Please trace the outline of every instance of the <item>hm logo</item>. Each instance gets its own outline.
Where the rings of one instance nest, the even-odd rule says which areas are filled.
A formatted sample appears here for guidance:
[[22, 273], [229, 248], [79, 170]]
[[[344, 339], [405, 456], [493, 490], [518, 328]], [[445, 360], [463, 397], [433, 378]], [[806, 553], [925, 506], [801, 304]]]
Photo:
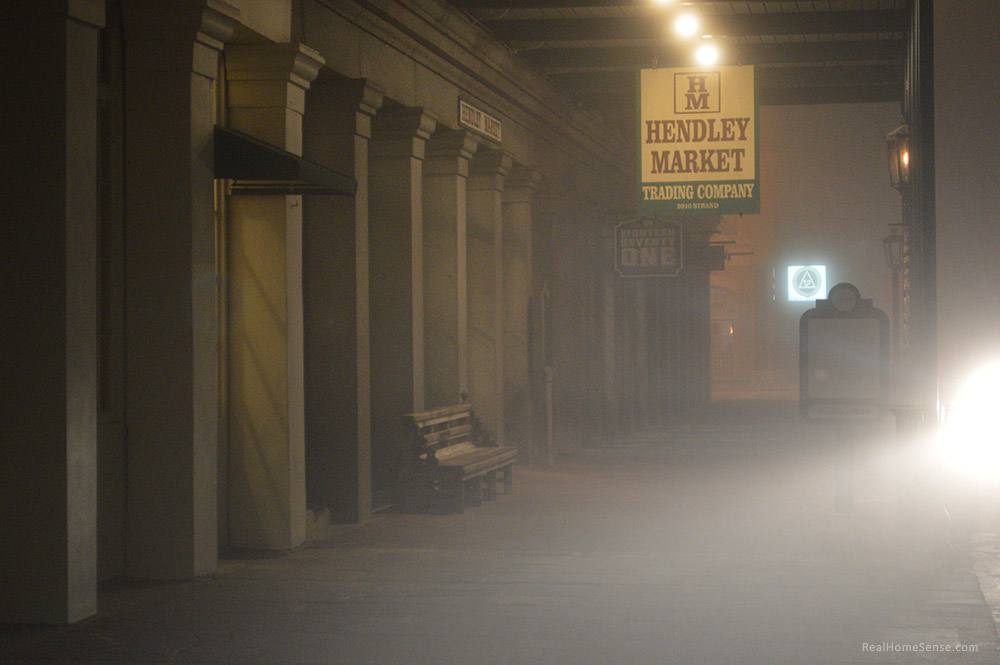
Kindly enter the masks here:
[[708, 111], [709, 97], [709, 93], [706, 86], [707, 74], [699, 74], [697, 75], [687, 75], [688, 83], [688, 88], [685, 94], [686, 100], [685, 111]]
[[685, 72], [674, 74], [674, 108], [676, 114], [689, 113], [717, 113], [721, 111], [721, 72]]

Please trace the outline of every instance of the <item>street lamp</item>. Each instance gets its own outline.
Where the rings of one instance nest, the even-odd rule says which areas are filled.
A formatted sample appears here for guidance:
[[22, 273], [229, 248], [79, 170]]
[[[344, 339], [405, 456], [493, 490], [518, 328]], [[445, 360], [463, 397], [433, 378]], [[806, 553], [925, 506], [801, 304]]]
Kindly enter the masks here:
[[890, 182], [893, 188], [902, 189], [908, 184], [910, 172], [909, 157], [909, 134], [907, 125], [903, 124], [885, 136], [890, 178]]
[[898, 363], [900, 351], [900, 276], [903, 271], [905, 237], [894, 229], [891, 234], [883, 239], [883, 248], [887, 264], [891, 272], [892, 282], [892, 296], [891, 300], [892, 310], [891, 328], [892, 332], [891, 358]]
[[883, 246], [887, 265], [892, 272], [897, 273], [902, 271], [903, 267], [903, 259], [904, 237], [897, 231], [893, 231], [891, 234], [883, 239]]

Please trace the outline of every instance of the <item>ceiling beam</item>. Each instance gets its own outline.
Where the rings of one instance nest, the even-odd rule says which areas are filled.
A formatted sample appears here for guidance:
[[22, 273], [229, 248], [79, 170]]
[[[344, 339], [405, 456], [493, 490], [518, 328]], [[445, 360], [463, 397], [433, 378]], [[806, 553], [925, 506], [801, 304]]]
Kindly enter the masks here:
[[[906, 0], [886, 0], [846, 3], [858, 9], [821, 9], [837, 3], [779, 2], [772, 0], [698, 0], [696, 4], [716, 5], [704, 13], [704, 32], [717, 37], [725, 64], [757, 65], [759, 98], [763, 105], [885, 101], [901, 100], [910, 18]], [[465, 10], [529, 66], [545, 74], [580, 106], [620, 110], [635, 109], [636, 69], [657, 66], [684, 66], [690, 64], [690, 44], [681, 43], [669, 34], [667, 12], [659, 13], [646, 0], [450, 0], [453, 5]]]
[[903, 96], [902, 84], [897, 86], [875, 85], [865, 85], [799, 88], [773, 88], [761, 90], [758, 97], [759, 106], [770, 106], [812, 104], [861, 103], [901, 103]]
[[[556, 9], [577, 8], [582, 9], [628, 7], [650, 8], [650, 0], [451, 0], [452, 5], [469, 11], [482, 10], [536, 9]], [[758, 6], [774, 2], [774, 0], [738, 0], [741, 5]], [[697, 0], [697, 4], [729, 4], [734, 0]]]
[[[758, 102], [761, 107], [774, 106], [853, 103], [901, 103], [902, 93], [900, 88], [893, 86], [860, 86], [820, 88], [776, 88], [759, 91]], [[577, 101], [579, 107], [587, 110], [613, 113], [617, 116], [624, 114], [635, 114], [635, 99], [626, 95], [607, 93], [596, 93]]]
[[[803, 64], [880, 62], [885, 63], [904, 62], [907, 42], [902, 38], [891, 40], [858, 40], [822, 42], [803, 42], [772, 44], [724, 44], [725, 62], [745, 64]], [[522, 51], [518, 55], [529, 65], [547, 73], [563, 73], [575, 71], [616, 70], [656, 66], [682, 66], [688, 63], [690, 56], [689, 48], [670, 45], [646, 46], [606, 46], [598, 47], [542, 48]]]
[[[902, 33], [908, 28], [908, 14], [903, 10], [796, 12], [731, 16], [714, 16], [706, 22], [705, 29], [709, 34], [722, 37], [855, 34], [876, 33]], [[543, 44], [547, 42], [573, 43], [604, 42], [611, 40], [649, 40], [655, 43], [667, 38], [666, 27], [647, 17], [627, 18], [606, 18], [483, 20], [483, 25], [499, 39], [516, 48], [520, 45]]]
[[[901, 103], [902, 93], [899, 87], [891, 86], [860, 86], [820, 88], [776, 88], [759, 91], [758, 102], [760, 107], [775, 106], [852, 103]], [[596, 93], [578, 101], [579, 108], [618, 114], [635, 112], [635, 99], [626, 95], [609, 93]]]
[[452, 5], [467, 10], [545, 9], [556, 8], [599, 8], [629, 6], [649, 6], [649, 0], [450, 0]]
[[[858, 85], [852, 86], [797, 88], [772, 88], [759, 91], [758, 102], [761, 107], [775, 106], [822, 104], [857, 103], [901, 103], [902, 91], [900, 86]], [[616, 117], [635, 113], [635, 97], [619, 93], [595, 93], [575, 101], [580, 108], [595, 111], [614, 113]]]
[[823, 42], [805, 42], [762, 44], [735, 44], [733, 57], [729, 60], [750, 64], [832, 63], [879, 62], [885, 63], [904, 62], [906, 57], [907, 41], [904, 34], [892, 39], [827, 41]]
[[783, 88], [816, 87], [825, 88], [839, 86], [850, 87], [859, 85], [870, 86], [899, 86], [901, 95], [904, 78], [903, 64], [897, 65], [876, 65], [793, 67], [761, 67], [756, 69], [758, 88]]
[[[902, 85], [904, 73], [902, 65], [861, 65], [857, 66], [829, 66], [759, 67], [755, 73], [758, 88], [775, 87], [821, 87], [863, 85]], [[582, 92], [618, 90], [623, 92], [634, 91], [637, 77], [637, 71], [603, 71], [597, 72], [549, 75], [550, 79], [566, 89]]]

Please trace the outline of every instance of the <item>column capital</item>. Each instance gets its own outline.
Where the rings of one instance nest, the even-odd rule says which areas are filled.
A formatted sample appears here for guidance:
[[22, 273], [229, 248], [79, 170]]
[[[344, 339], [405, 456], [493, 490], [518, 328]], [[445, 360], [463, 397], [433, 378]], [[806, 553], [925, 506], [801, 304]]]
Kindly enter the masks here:
[[359, 112], [364, 114], [370, 117], [375, 115], [378, 110], [382, 106], [384, 99], [384, 91], [377, 87], [367, 80], [361, 79], [356, 81], [360, 88], [357, 92], [357, 104]]
[[259, 81], [263, 82], [288, 81], [306, 90], [316, 78], [325, 61], [318, 51], [299, 43], [282, 43], [278, 44], [239, 44], [228, 46], [226, 62], [227, 76], [230, 81]]
[[431, 137], [427, 145], [425, 175], [456, 175], [464, 177], [468, 175], [469, 163], [479, 142], [478, 138], [470, 132], [463, 130], [447, 130], [438, 132]]
[[20, 21], [61, 21], [68, 18], [99, 28], [105, 27], [105, 0], [55, 0], [37, 1], [16, 4], [8, 2], [4, 4], [0, 14], [5, 21], [12, 25]]
[[505, 199], [520, 200], [531, 201], [542, 180], [542, 176], [540, 172], [530, 167], [519, 165], [511, 168], [510, 172], [507, 176], [504, 183]]
[[146, 0], [137, 0], [129, 4], [129, 10], [124, 15], [125, 22], [126, 66], [134, 71], [192, 71], [212, 79], [216, 78], [217, 54], [231, 38], [240, 20], [240, 10], [223, 0], [196, 0], [178, 3], [168, 12], [163, 12], [159, 4]]
[[384, 92], [367, 79], [353, 79], [337, 77], [323, 73], [330, 70], [323, 70], [312, 84], [310, 89], [317, 92], [324, 90], [323, 94], [309, 96], [309, 114], [331, 115], [335, 117], [351, 113], [355, 114], [354, 134], [367, 139], [371, 137], [371, 125], [372, 119], [382, 105], [384, 98]]
[[501, 192], [504, 188], [504, 180], [513, 167], [513, 159], [510, 153], [503, 150], [485, 149], [477, 152], [473, 158], [470, 165], [470, 189], [494, 189]]
[[104, 0], [69, 0], [67, 3], [67, 16], [96, 28], [105, 28], [105, 4]]
[[318, 75], [324, 61], [317, 51], [298, 43], [275, 44], [237, 44], [226, 47], [226, 73], [228, 84], [229, 122], [232, 127], [297, 154], [302, 154], [301, 119], [305, 112], [305, 94], [311, 83]]
[[221, 51], [224, 45], [231, 38], [240, 19], [240, 9], [222, 0], [207, 0], [198, 32], [198, 41]]
[[426, 143], [437, 124], [436, 118], [421, 107], [395, 107], [381, 110], [375, 115], [372, 123], [373, 143], [372, 155], [377, 158], [396, 157], [411, 157], [423, 160]]

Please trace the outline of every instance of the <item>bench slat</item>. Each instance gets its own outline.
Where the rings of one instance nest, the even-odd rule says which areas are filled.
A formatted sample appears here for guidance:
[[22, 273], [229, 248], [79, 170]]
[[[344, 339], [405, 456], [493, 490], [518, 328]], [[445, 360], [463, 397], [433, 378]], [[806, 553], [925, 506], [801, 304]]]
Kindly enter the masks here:
[[462, 465], [464, 479], [473, 478], [493, 470], [500, 469], [513, 464], [517, 457], [516, 452], [512, 449], [507, 449], [504, 455], [494, 457], [481, 460], [470, 464]]
[[463, 417], [454, 417], [435, 419], [431, 421], [425, 421], [421, 422], [413, 421], [404, 421], [404, 425], [423, 431], [441, 429], [445, 429], [462, 426], [467, 424], [471, 424], [471, 418], [467, 416]]
[[511, 459], [516, 459], [516, 450], [512, 448], [500, 448], [484, 449], [480, 448], [474, 450], [461, 452], [438, 461], [441, 466], [465, 466], [476, 465], [484, 462], [489, 463], [495, 462], [501, 464]]
[[486, 450], [499, 451], [490, 455], [481, 457], [467, 456], [463, 455], [443, 462], [434, 471], [442, 476], [456, 480], [467, 480], [495, 470], [500, 470], [513, 464], [517, 458], [516, 450], [511, 448], [486, 449]]
[[467, 434], [471, 436], [472, 430], [472, 426], [471, 424], [450, 428], [446, 430], [441, 430], [426, 432], [421, 432], [421, 436], [423, 436], [425, 443], [429, 444], [448, 439], [459, 439]]
[[502, 480], [505, 491], [509, 491], [512, 484], [513, 466], [517, 459], [517, 449], [508, 447], [476, 446], [478, 422], [474, 418], [471, 404], [463, 403], [431, 410], [401, 415], [401, 420], [410, 432], [416, 465], [408, 477], [416, 506], [427, 506], [429, 502], [445, 500], [453, 511], [462, 512], [466, 501], [476, 506], [484, 497], [493, 499], [496, 495], [498, 478]]
[[402, 415], [404, 422], [416, 423], [419, 426], [425, 426], [458, 418], [470, 418], [472, 410], [471, 404], [461, 404], [448, 407], [428, 411], [418, 412]]
[[435, 458], [441, 463], [452, 458], [470, 453], [474, 453], [479, 450], [484, 450], [477, 447], [470, 441], [449, 446], [435, 451]]

